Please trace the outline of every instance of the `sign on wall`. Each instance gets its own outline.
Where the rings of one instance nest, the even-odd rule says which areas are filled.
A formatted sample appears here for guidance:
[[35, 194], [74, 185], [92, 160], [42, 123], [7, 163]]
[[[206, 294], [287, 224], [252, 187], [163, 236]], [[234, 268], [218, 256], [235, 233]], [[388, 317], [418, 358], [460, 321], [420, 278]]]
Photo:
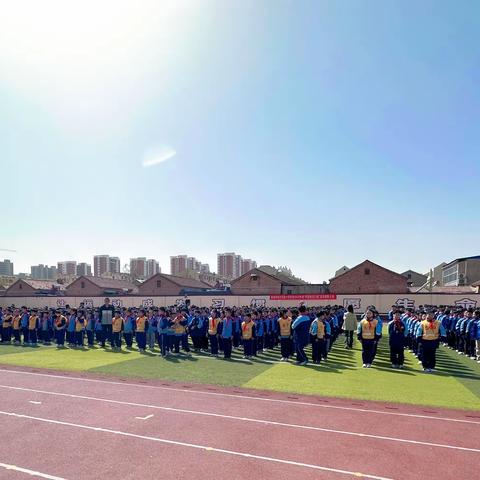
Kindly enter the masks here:
[[257, 298], [253, 298], [250, 303], [250, 307], [252, 308], [256, 308], [265, 307], [266, 305], [266, 299]]
[[211, 307], [214, 308], [223, 308], [225, 305], [225, 299], [212, 299], [212, 303]]
[[361, 298], [344, 298], [343, 301], [343, 307], [346, 308], [351, 305], [356, 310], [357, 310], [361, 308]]
[[477, 304], [477, 301], [466, 298], [462, 299], [457, 301], [455, 301], [455, 305], [460, 307], [464, 308], [464, 309], [475, 308]]
[[395, 303], [397, 306], [405, 308], [414, 308], [415, 302], [416, 301], [408, 298], [399, 298]]
[[335, 294], [285, 294], [281, 295], [270, 295], [270, 300], [335, 300], [338, 296]]
[[142, 302], [142, 307], [145, 308], [150, 308], [154, 306], [154, 302], [153, 299], [149, 298], [147, 299], [143, 299]]

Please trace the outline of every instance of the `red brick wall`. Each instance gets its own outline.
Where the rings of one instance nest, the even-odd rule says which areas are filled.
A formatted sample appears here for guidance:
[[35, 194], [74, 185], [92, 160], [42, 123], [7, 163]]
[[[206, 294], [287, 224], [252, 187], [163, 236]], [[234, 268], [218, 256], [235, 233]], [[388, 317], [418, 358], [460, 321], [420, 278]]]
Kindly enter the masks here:
[[26, 283], [24, 282], [19, 282], [13, 285], [12, 285], [8, 291], [5, 296], [25, 296], [34, 295], [35, 293], [35, 289]]
[[[138, 294], [145, 296], [176, 296], [180, 294], [182, 287], [169, 280], [164, 277], [154, 276], [144, 282], [139, 286], [139, 290]], [[157, 287], [157, 281], [160, 281], [161, 283], [160, 287]]]
[[[80, 278], [75, 281], [69, 285], [66, 289], [65, 296], [102, 296], [104, 289], [99, 287], [85, 279]], [[82, 282], [84, 282], [84, 288], [82, 288]]]
[[[389, 293], [408, 293], [407, 282], [406, 278], [378, 267], [374, 264], [370, 263], [364, 263], [359, 266], [354, 268], [340, 276], [331, 280], [330, 285], [330, 293], [345, 294], [361, 293], [366, 294]], [[365, 268], [370, 269], [370, 275], [365, 274]]]
[[250, 274], [248, 274], [236, 280], [231, 283], [231, 290], [234, 295], [247, 295], [251, 294], [256, 295], [264, 295], [281, 294], [281, 282], [260, 271], [250, 273], [256, 273], [258, 278], [258, 281], [253, 281]]

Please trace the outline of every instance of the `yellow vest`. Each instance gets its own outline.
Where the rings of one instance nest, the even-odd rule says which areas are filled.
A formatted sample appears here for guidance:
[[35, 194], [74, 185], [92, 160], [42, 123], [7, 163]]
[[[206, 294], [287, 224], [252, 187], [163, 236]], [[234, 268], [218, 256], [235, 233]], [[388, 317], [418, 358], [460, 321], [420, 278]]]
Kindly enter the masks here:
[[136, 328], [137, 332], [145, 332], [146, 317], [144, 316], [140, 317], [139, 316], [136, 320]]
[[84, 330], [85, 324], [85, 319], [83, 323], [78, 320], [80, 319], [76, 319], [75, 324], [75, 330], [76, 332], [80, 332]]
[[[7, 328], [11, 326], [12, 322], [12, 316], [10, 315], [8, 315], [4, 317], [3, 324], [3, 328]], [[18, 318], [18, 322], [20, 321], [20, 317], [16, 317], [14, 318]]]
[[[20, 325], [21, 317], [17, 315], [18, 316], [13, 317], [13, 321], [12, 326], [14, 330], [18, 330], [20, 329]], [[5, 324], [5, 319], [4, 322]]]
[[179, 319], [174, 321], [173, 329], [176, 335], [184, 334], [186, 330], [185, 327], [185, 326], [180, 323], [183, 319]]
[[316, 320], [317, 322], [317, 338], [321, 339], [325, 338], [325, 324], [320, 320]]
[[422, 339], [427, 340], [436, 340], [439, 338], [440, 322], [436, 320], [435, 319], [432, 323], [426, 320], [425, 320], [421, 322], [422, 331], [423, 331]]
[[66, 317], [62, 315], [55, 319], [55, 326], [57, 329], [61, 329], [59, 328], [62, 327], [66, 325]]
[[280, 336], [285, 337], [290, 336], [291, 332], [291, 325], [292, 321], [291, 317], [287, 317], [285, 320], [282, 316], [278, 321], [280, 330]]
[[118, 333], [121, 331], [122, 327], [123, 320], [120, 316], [119, 318], [113, 317], [112, 322], [112, 332]]
[[28, 328], [29, 330], [33, 330], [36, 328], [36, 324], [38, 317], [35, 315], [33, 315], [29, 317], [28, 324]]
[[253, 331], [254, 323], [253, 321], [247, 322], [243, 321], [241, 326], [242, 328], [242, 338], [246, 340], [250, 340], [251, 339], [253, 335]]
[[209, 319], [209, 323], [208, 334], [211, 335], [216, 335], [217, 333], [218, 325], [220, 322], [221, 321], [220, 318], [216, 318], [210, 317]]
[[377, 328], [378, 321], [375, 319], [369, 322], [366, 318], [361, 321], [361, 325], [362, 339], [366, 340], [375, 338], [376, 326]]

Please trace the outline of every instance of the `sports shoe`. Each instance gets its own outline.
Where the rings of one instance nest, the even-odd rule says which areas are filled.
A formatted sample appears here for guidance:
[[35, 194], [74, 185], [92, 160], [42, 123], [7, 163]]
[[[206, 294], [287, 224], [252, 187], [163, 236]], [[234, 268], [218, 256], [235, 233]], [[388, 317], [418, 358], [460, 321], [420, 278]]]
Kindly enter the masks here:
[[363, 364], [362, 368], [367, 368], [367, 364]]

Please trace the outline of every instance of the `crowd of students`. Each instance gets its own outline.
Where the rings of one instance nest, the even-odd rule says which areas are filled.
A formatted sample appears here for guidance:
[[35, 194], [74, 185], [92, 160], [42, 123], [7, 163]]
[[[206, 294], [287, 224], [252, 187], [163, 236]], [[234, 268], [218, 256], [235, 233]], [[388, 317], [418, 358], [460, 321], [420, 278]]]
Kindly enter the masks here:
[[[55, 341], [57, 348], [79, 348], [99, 346], [106, 348], [108, 342], [113, 351], [120, 351], [124, 343], [127, 349], [133, 349], [134, 341], [141, 354], [158, 346], [162, 357], [191, 351], [208, 353], [217, 358], [221, 353], [225, 359], [231, 358], [232, 349], [243, 349], [244, 358], [249, 359], [263, 352], [280, 347], [280, 361], [288, 361], [294, 354], [298, 365], [306, 365], [309, 361], [305, 348], [311, 343], [311, 361], [316, 364], [327, 361], [329, 352], [341, 333], [345, 335], [344, 348], [352, 349], [355, 335], [361, 343], [363, 368], [371, 368], [376, 355], [378, 343], [383, 334], [383, 321], [374, 306], [369, 307], [359, 321], [351, 305], [346, 310], [341, 306], [309, 308], [302, 306], [290, 309], [233, 307], [219, 309], [174, 307], [168, 308], [114, 308], [107, 297], [100, 308], [27, 309], [28, 307], [0, 309], [0, 343], [29, 346], [48, 345]], [[388, 315], [388, 335], [392, 368], [404, 368], [404, 349], [409, 349], [419, 360], [425, 372], [432, 372], [435, 368], [435, 354], [440, 343], [480, 362], [480, 311], [433, 307], [416, 310], [393, 306]]]

